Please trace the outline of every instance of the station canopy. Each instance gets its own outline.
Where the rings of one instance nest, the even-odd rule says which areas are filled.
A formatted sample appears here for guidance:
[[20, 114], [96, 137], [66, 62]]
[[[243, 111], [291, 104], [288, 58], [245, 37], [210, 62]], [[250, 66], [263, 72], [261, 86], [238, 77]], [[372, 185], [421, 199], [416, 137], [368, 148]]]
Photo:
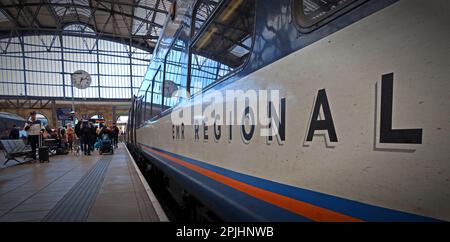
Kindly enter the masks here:
[[[110, 101], [128, 102], [138, 90], [146, 71], [173, 0], [0, 0], [0, 98], [7, 107], [17, 107], [24, 100], [51, 100]], [[87, 88], [73, 88], [72, 74], [81, 70], [89, 74], [92, 80]]]
[[66, 25], [81, 24], [88, 27], [93, 30], [99, 39], [115, 41], [134, 46], [152, 53], [166, 17], [168, 13], [172, 0], [0, 0], [0, 38], [10, 38], [15, 36], [40, 35], [44, 34], [57, 35], [61, 34], [78, 36], [83, 35], [83, 31], [74, 31], [72, 32], [65, 30]]

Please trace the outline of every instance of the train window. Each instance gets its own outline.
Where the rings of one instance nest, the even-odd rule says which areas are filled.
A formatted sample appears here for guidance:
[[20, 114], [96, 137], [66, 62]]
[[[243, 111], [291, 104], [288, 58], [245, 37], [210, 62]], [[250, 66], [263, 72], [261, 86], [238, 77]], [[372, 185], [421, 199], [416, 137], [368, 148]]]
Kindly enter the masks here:
[[162, 94], [163, 76], [163, 72], [161, 71], [161, 67], [159, 67], [157, 71], [152, 80], [152, 85], [147, 94], [147, 98], [150, 98], [151, 105], [148, 116], [148, 120], [158, 115], [162, 112]]
[[170, 108], [176, 105], [183, 100], [187, 98], [186, 94], [187, 78], [188, 47], [187, 42], [178, 37], [174, 41], [170, 49], [167, 53], [164, 61], [164, 76], [163, 93], [164, 101], [163, 106], [163, 110]]
[[136, 125], [137, 127], [141, 127], [143, 124], [143, 116], [144, 116], [142, 111], [143, 105], [143, 96], [141, 96], [137, 99], [136, 104]]
[[355, 2], [362, 2], [357, 0], [294, 0], [293, 3], [294, 14], [297, 21], [300, 26], [304, 28], [309, 28], [328, 18], [329, 17]]
[[202, 90], [202, 89], [220, 79], [243, 65], [250, 55], [253, 39], [254, 14], [255, 0], [230, 0], [223, 4], [216, 12], [207, 26], [198, 35], [191, 46], [191, 82], [190, 90], [192, 95]]
[[196, 5], [194, 14], [192, 15], [194, 16], [193, 20], [194, 20], [193, 24], [194, 28], [192, 28], [193, 32], [193, 37], [213, 13], [218, 6], [222, 0], [199, 0]]
[[144, 122], [147, 120], [148, 120], [152, 117], [151, 112], [152, 101], [152, 97], [151, 93], [152, 93], [151, 89], [153, 85], [152, 81], [151, 83], [150, 81], [149, 84], [145, 92], [143, 100], [144, 104], [143, 102], [144, 109], [143, 107], [144, 118], [143, 116]]

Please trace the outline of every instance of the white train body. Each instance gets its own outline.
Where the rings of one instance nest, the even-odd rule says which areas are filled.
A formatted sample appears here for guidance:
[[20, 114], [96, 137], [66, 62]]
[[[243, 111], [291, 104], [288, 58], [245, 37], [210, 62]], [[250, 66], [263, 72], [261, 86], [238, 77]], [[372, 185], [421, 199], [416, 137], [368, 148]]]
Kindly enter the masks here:
[[[203, 100], [215, 91], [225, 94], [227, 90], [280, 90], [280, 98], [285, 99], [284, 142], [275, 139], [270, 143], [258, 133], [264, 127], [256, 125], [254, 134], [248, 142], [242, 138], [242, 126], [232, 125], [232, 137], [230, 141], [230, 126], [221, 125], [221, 137], [217, 141], [214, 137], [214, 126], [197, 126], [190, 125], [174, 126], [169, 111], [136, 127], [135, 145], [150, 157], [153, 163], [182, 185], [186, 185], [185, 189], [225, 220], [321, 221], [407, 221], [450, 220], [450, 30], [450, 2], [443, 0], [422, 1], [416, 0], [401, 0], [392, 2], [341, 28], [286, 55], [281, 55], [270, 63], [233, 80], [205, 90], [202, 97], [197, 95], [175, 108], [204, 105]], [[382, 103], [382, 76], [393, 79], [392, 108], [392, 131], [409, 129], [421, 139], [409, 142], [380, 142]], [[312, 123], [319, 90], [325, 91], [337, 139], [334, 143], [327, 130], [315, 130], [312, 141], [307, 139]], [[273, 1], [272, 5], [296, 6], [286, 1]], [[285, 21], [294, 25], [293, 18], [280, 16], [279, 23]], [[257, 34], [253, 51], [263, 42]], [[178, 23], [168, 20], [166, 31]], [[258, 1], [256, 9], [269, 8], [259, 6], [269, 1]], [[372, 4], [377, 1], [366, 1], [359, 8]], [[200, 130], [199, 138], [194, 137], [196, 127]], [[325, 112], [322, 105], [320, 111], [322, 120]], [[279, 37], [298, 42], [290, 36]], [[175, 135], [177, 127], [185, 132]], [[262, 18], [256, 10], [256, 22]]]

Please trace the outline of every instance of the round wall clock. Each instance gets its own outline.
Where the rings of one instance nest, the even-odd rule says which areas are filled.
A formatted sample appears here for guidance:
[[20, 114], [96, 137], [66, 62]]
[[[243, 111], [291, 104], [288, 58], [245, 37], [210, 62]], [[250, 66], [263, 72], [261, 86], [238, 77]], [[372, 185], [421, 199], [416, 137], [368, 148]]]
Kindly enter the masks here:
[[85, 89], [89, 87], [92, 81], [91, 78], [90, 74], [83, 70], [77, 70], [79, 71], [75, 71], [71, 76], [71, 79], [74, 86], [75, 87], [79, 89]]

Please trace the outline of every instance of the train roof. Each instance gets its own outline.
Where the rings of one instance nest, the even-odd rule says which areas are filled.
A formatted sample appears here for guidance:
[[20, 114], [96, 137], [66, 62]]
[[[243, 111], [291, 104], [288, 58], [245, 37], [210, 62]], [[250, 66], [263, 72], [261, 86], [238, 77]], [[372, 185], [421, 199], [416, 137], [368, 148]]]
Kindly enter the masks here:
[[25, 121], [27, 120], [15, 114], [10, 113], [6, 112], [0, 112], [0, 118], [3, 119], [12, 119], [20, 121]]

